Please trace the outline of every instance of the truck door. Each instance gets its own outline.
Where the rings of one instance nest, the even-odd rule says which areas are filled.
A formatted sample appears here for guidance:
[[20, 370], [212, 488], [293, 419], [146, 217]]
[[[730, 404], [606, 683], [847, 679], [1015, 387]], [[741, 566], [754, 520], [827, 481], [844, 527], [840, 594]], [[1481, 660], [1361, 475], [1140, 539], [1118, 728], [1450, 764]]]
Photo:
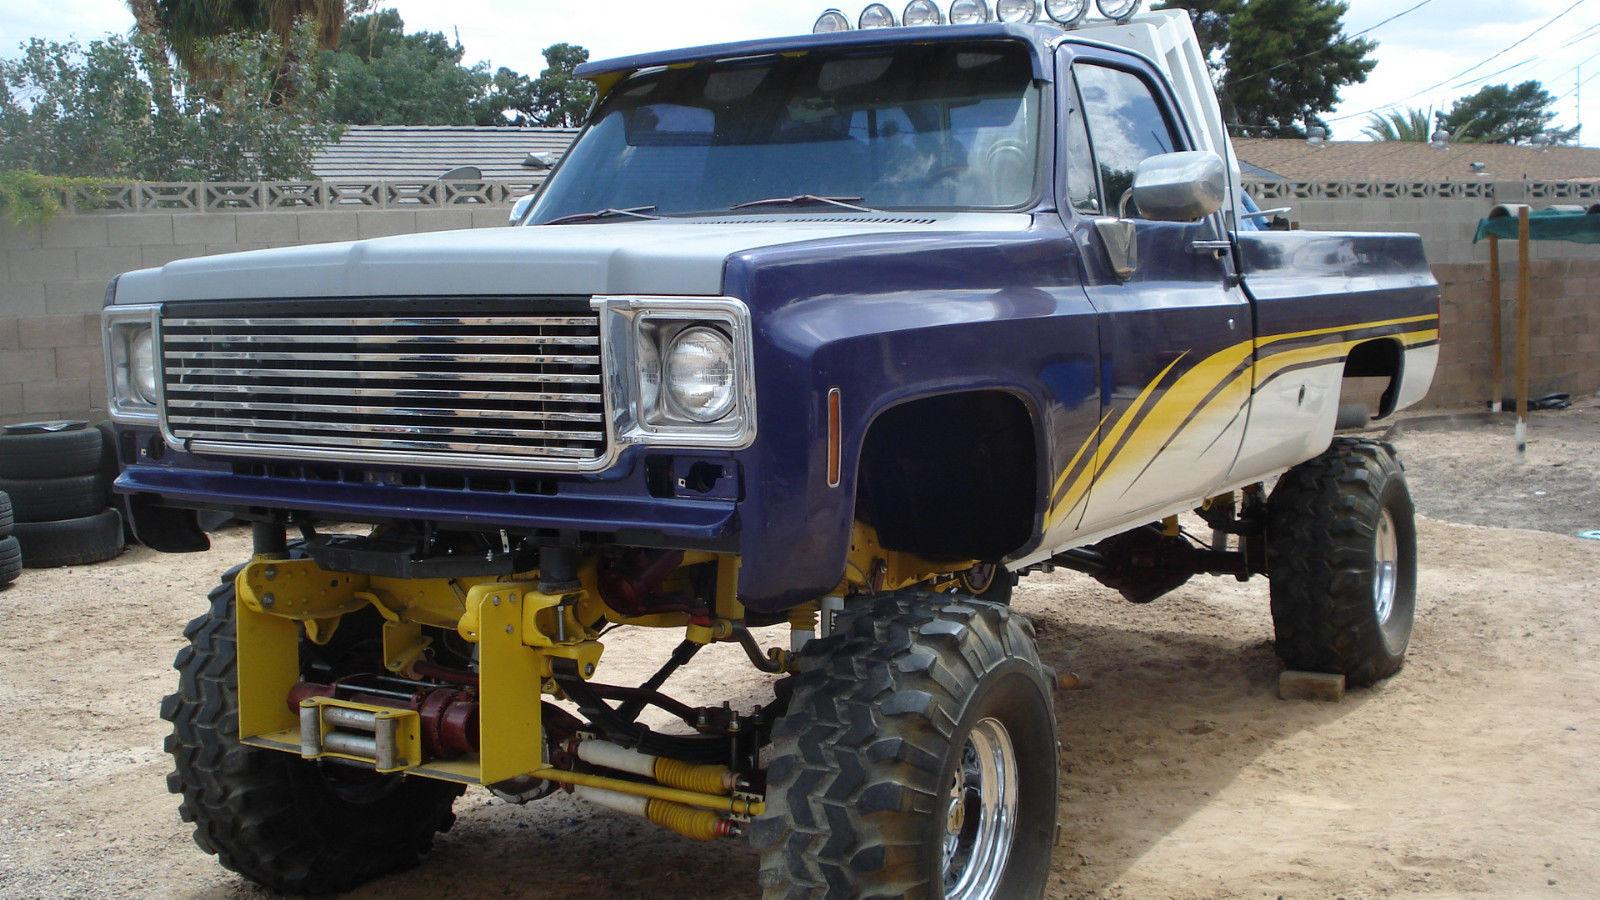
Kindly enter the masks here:
[[1143, 62], [1115, 52], [1063, 47], [1064, 152], [1081, 158], [1067, 163], [1081, 184], [1064, 215], [1075, 232], [1085, 260], [1086, 290], [1097, 315], [1102, 363], [1102, 421], [1091, 474], [1081, 494], [1068, 499], [1082, 508], [1077, 533], [1088, 536], [1146, 520], [1178, 504], [1221, 488], [1243, 442], [1253, 320], [1247, 298], [1237, 286], [1227, 230], [1220, 214], [1193, 224], [1142, 220], [1130, 203], [1127, 215], [1136, 222], [1133, 272], [1120, 275], [1112, 264], [1112, 251], [1094, 220], [1116, 217], [1140, 162], [1151, 156], [1196, 148], [1165, 82]]

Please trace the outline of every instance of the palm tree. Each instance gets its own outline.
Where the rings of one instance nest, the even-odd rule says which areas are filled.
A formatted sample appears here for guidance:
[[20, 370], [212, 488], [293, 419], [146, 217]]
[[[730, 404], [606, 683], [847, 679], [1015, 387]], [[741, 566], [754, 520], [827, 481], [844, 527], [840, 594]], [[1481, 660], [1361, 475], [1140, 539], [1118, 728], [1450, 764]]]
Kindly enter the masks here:
[[160, 39], [183, 66], [191, 71], [205, 67], [203, 47], [205, 41], [235, 32], [273, 32], [286, 40], [302, 20], [310, 20], [314, 25], [319, 45], [324, 49], [336, 49], [348, 12], [345, 0], [127, 0], [141, 33]]
[[1386, 114], [1372, 113], [1368, 124], [1362, 132], [1377, 141], [1397, 141], [1426, 142], [1430, 141], [1434, 130], [1434, 115], [1432, 110], [1424, 110], [1420, 108], [1412, 108], [1407, 110], [1390, 112]]

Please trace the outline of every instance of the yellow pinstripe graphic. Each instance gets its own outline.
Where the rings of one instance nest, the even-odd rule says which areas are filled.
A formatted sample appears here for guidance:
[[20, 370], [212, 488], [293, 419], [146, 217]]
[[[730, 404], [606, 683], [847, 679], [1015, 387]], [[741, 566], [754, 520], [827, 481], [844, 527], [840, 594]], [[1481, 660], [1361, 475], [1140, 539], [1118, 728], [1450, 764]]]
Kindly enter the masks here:
[[[1345, 357], [1353, 347], [1374, 339], [1394, 338], [1409, 346], [1439, 339], [1437, 328], [1389, 335], [1369, 335], [1349, 340], [1287, 350], [1262, 360], [1257, 354], [1261, 347], [1282, 341], [1340, 333], [1356, 330], [1437, 321], [1438, 315], [1422, 315], [1260, 337], [1225, 348], [1201, 361], [1183, 375], [1153, 404], [1119, 451], [1117, 445], [1158, 387], [1187, 352], [1159, 373], [1117, 420], [1096, 449], [1094, 462], [1077, 475], [1070, 490], [1052, 505], [1046, 524], [1051, 527], [1083, 503], [1092, 485], [1125, 472], [1141, 470], [1182, 431], [1223, 412], [1231, 419], [1255, 387], [1287, 368], [1324, 359], [1332, 361]], [[1104, 418], [1058, 479], [1051, 496], [1055, 497], [1079, 460], [1105, 424]]]
[[[1092, 482], [1101, 463], [1102, 448], [1107, 444], [1114, 446], [1136, 417], [1138, 413], [1170, 371], [1188, 356], [1189, 351], [1184, 351], [1175, 358], [1145, 387], [1106, 435], [1103, 443], [1096, 447], [1095, 460], [1081, 472], [1068, 493], [1053, 509], [1050, 519], [1055, 517], [1055, 510], [1059, 510], [1066, 501], [1081, 495]], [[1055, 487], [1055, 491], [1060, 491], [1061, 483], [1073, 469], [1069, 464]], [[1093, 434], [1074, 459], [1074, 463], [1093, 442]]]

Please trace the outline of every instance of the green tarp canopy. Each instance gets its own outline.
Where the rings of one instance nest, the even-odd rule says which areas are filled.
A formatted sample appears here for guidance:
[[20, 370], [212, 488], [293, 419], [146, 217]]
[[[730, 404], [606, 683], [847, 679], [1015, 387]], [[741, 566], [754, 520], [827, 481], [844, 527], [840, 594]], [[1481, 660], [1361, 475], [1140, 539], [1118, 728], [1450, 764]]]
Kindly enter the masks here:
[[[1530, 240], [1562, 241], [1590, 244], [1600, 244], [1600, 207], [1554, 207], [1530, 212]], [[1519, 239], [1519, 222], [1515, 207], [1502, 206], [1480, 221], [1473, 243], [1478, 243], [1490, 236], [1511, 240]]]

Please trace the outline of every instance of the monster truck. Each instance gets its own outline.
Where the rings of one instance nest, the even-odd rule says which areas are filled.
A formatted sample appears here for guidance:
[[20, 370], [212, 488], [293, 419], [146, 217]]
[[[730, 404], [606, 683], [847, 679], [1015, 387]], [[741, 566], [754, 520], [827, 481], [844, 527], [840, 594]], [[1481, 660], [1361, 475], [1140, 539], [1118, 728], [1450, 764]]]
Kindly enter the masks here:
[[[1042, 893], [1058, 824], [1058, 751], [1052, 675], [1026, 618], [1008, 607], [1016, 578], [1047, 567], [1069, 567], [1146, 603], [1199, 574], [1268, 578], [1279, 653], [1287, 665], [1369, 684], [1399, 669], [1411, 630], [1417, 565], [1411, 502], [1391, 448], [1335, 433], [1353, 379], [1384, 379], [1379, 418], [1424, 397], [1437, 359], [1439, 293], [1416, 236], [1266, 230], [1242, 188], [1188, 18], [1161, 12], [1081, 27], [1015, 22], [859, 29], [658, 53], [585, 65], [599, 98], [570, 151], [512, 226], [188, 259], [122, 276], [109, 288], [104, 328], [123, 494], [138, 538], [167, 553], [206, 549], [196, 510], [223, 511], [253, 524], [254, 556], [224, 574], [177, 659], [179, 689], [163, 703], [182, 814], [202, 848], [248, 879], [284, 892], [337, 891], [413, 864], [452, 821], [452, 803], [470, 785], [522, 804], [561, 790], [700, 841], [751, 841], [767, 897], [874, 894], [1015, 898]], [[770, 703], [692, 706], [667, 693], [668, 678], [713, 642], [739, 643], [775, 686]], [[675, 629], [683, 641], [642, 685], [604, 682], [606, 638], [619, 627]]]

